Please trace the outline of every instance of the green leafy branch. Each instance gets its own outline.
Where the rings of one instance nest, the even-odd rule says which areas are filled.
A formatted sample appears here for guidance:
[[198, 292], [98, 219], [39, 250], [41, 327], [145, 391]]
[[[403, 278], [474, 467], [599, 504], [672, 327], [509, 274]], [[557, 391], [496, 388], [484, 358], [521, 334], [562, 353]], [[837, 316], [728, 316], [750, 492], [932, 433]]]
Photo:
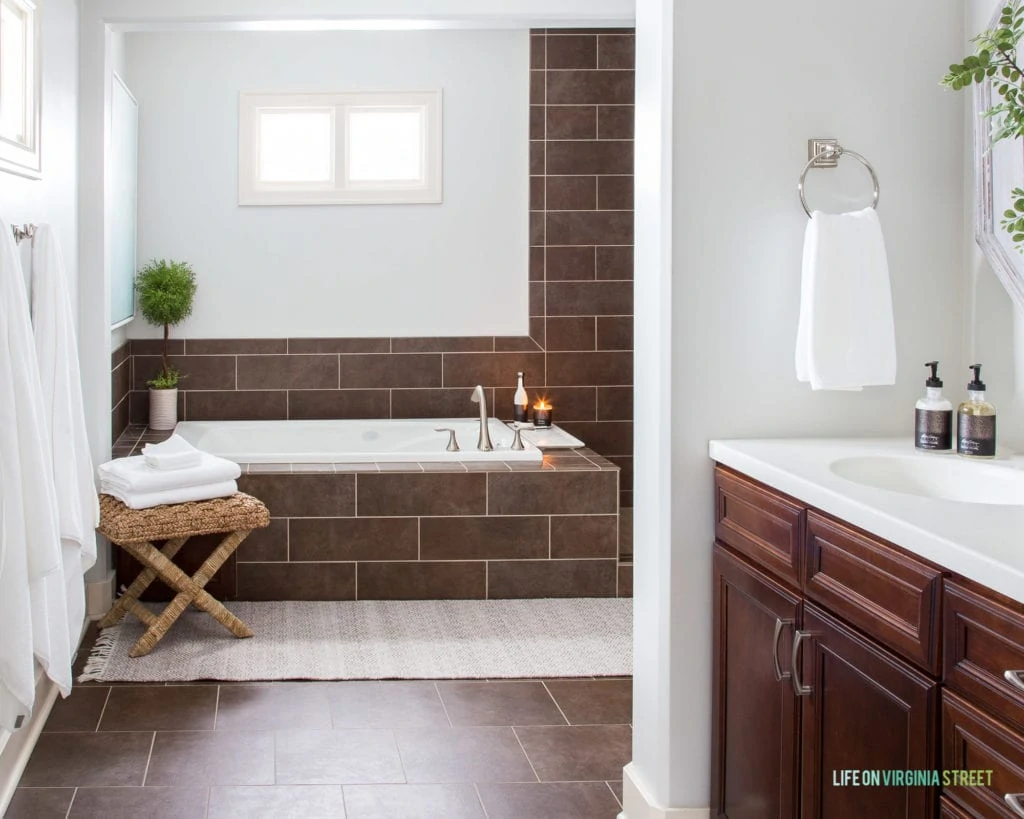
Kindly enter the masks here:
[[[991, 120], [991, 144], [1007, 139], [1017, 139], [1024, 136], [1024, 74], [1017, 60], [1017, 47], [1024, 34], [1024, 7], [1021, 0], [1015, 0], [1001, 9], [998, 27], [983, 32], [970, 41], [975, 45], [975, 54], [965, 57], [962, 62], [951, 65], [941, 84], [956, 91], [988, 80], [1003, 101], [983, 112], [983, 116]], [[1005, 210], [1001, 225], [1010, 235], [1018, 250], [1024, 253], [1024, 189], [1016, 188], [1012, 190], [1013, 208]]]

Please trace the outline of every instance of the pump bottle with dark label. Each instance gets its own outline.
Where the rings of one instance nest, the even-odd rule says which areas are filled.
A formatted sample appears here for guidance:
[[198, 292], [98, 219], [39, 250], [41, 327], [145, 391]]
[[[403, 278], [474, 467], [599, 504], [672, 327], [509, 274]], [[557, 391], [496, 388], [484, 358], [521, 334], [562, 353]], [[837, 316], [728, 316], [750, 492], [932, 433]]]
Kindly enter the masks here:
[[916, 403], [915, 420], [915, 447], [920, 450], [934, 452], [950, 452], [953, 448], [953, 404], [942, 395], [943, 382], [937, 375], [938, 361], [927, 362], [925, 366], [931, 368], [931, 375], [926, 381], [926, 395]]
[[517, 386], [513, 398], [513, 420], [517, 422], [523, 423], [527, 421], [528, 407], [529, 402], [527, 393], [524, 386], [524, 372], [517, 372]]
[[973, 379], [968, 385], [968, 400], [959, 406], [957, 420], [957, 451], [962, 456], [976, 458], [994, 458], [996, 453], [996, 408], [985, 400], [986, 385], [980, 379], [981, 364], [976, 364], [969, 367], [973, 372]]

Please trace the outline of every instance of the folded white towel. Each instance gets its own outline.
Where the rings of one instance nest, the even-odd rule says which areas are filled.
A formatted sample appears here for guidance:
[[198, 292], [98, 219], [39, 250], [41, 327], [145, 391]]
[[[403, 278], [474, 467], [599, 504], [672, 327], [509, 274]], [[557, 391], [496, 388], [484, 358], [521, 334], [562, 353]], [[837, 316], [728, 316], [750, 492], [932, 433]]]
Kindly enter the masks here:
[[237, 483], [233, 480], [213, 484], [146, 493], [128, 493], [112, 488], [108, 491], [101, 487], [101, 491], [116, 498], [132, 509], [144, 509], [164, 505], [206, 500], [233, 495], [237, 492]]
[[156, 469], [175, 470], [198, 466], [201, 460], [202, 453], [185, 440], [176, 434], [172, 434], [167, 440], [156, 444], [146, 444], [142, 450], [143, 456], [149, 465]]
[[866, 386], [895, 384], [896, 353], [891, 291], [884, 240], [876, 211], [872, 207], [859, 211], [839, 214], [813, 213], [805, 233], [800, 310], [796, 349], [796, 368], [798, 380], [811, 383], [812, 389], [859, 390]]
[[240, 467], [234, 462], [204, 453], [199, 453], [200, 459], [198, 466], [179, 469], [165, 470], [150, 466], [143, 455], [115, 459], [100, 465], [98, 470], [103, 491], [111, 488], [130, 493], [146, 493], [213, 484], [238, 478], [241, 473]]

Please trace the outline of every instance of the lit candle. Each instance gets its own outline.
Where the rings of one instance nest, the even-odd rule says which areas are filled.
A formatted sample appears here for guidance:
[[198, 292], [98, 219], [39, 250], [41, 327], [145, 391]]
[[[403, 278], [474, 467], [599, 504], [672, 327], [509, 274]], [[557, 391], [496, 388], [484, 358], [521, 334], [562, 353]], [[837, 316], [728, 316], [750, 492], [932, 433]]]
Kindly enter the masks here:
[[535, 403], [533, 408], [534, 412], [533, 423], [536, 428], [548, 428], [552, 426], [552, 405], [545, 399], [541, 398]]

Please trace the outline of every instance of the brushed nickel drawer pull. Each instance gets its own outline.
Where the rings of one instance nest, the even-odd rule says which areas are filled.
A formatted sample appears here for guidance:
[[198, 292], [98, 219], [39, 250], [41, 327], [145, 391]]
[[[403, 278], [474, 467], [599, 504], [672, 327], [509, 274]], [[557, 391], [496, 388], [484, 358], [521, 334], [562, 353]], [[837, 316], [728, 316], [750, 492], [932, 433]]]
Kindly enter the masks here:
[[[1024, 691], [1024, 670], [1006, 670], [1004, 673], [1004, 679], [1019, 690]], [[1020, 815], [1024, 816], [1024, 812]]]
[[803, 685], [799, 679], [799, 671], [797, 667], [798, 655], [801, 643], [804, 638], [813, 636], [813, 632], [804, 632], [796, 629], [793, 644], [791, 658], [791, 681], [794, 692], [797, 697], [806, 696], [812, 694], [812, 687], [808, 685]]
[[794, 621], [790, 619], [783, 620], [776, 617], [776, 621], [773, 640], [772, 656], [775, 678], [777, 682], [787, 679], [791, 676], [789, 672], [783, 672], [780, 666], [778, 655], [779, 640], [784, 627], [794, 625]]
[[1004, 798], [1006, 803], [1013, 812], [1024, 819], [1024, 805], [1021, 800], [1024, 794], [1020, 793], [1015, 794], [1006, 794]]

